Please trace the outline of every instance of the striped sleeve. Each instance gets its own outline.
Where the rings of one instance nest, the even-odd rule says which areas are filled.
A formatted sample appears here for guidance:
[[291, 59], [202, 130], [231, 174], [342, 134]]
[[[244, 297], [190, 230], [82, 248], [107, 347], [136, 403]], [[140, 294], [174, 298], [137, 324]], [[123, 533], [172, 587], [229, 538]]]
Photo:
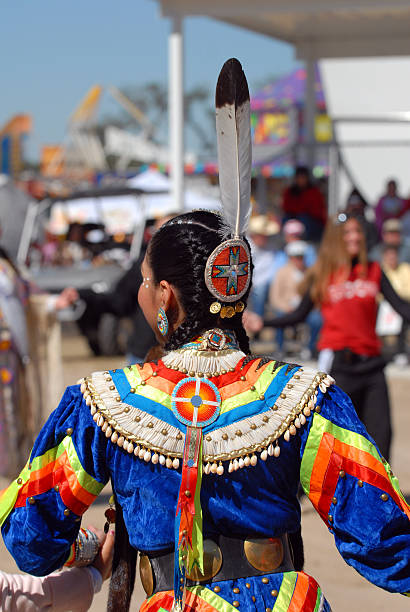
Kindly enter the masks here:
[[93, 502], [108, 480], [109, 476], [105, 460], [107, 443], [104, 434], [97, 428], [83, 399], [78, 385], [67, 389], [58, 408], [54, 411], [41, 431], [34, 445], [29, 461], [20, 474], [0, 496], [0, 520], [4, 542], [21, 570], [34, 575], [46, 575], [62, 566], [70, 557], [72, 545], [79, 531], [82, 515]]
[[410, 510], [400, 490], [399, 485], [388, 464], [380, 453], [359, 419], [349, 398], [337, 387], [332, 387], [324, 394], [319, 395], [316, 410], [310, 418], [309, 426], [303, 433], [301, 452], [301, 483], [306, 494], [334, 537], [335, 543], [345, 561], [371, 582], [389, 591], [407, 594], [410, 590]]

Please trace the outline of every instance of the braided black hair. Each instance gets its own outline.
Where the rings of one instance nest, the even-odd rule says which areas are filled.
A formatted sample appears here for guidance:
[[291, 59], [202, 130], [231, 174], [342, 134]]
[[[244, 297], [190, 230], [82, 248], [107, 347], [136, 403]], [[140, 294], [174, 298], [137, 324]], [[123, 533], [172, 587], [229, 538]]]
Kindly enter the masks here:
[[[170, 336], [165, 347], [166, 350], [174, 350], [197, 335], [209, 329], [217, 327], [224, 330], [232, 330], [236, 335], [241, 350], [247, 354], [250, 352], [249, 340], [242, 324], [242, 313], [237, 313], [231, 318], [221, 318], [220, 315], [212, 314], [209, 309], [211, 304], [216, 301], [206, 287], [204, 278], [206, 262], [210, 254], [222, 241], [222, 222], [220, 216], [204, 210], [181, 215], [164, 224], [153, 237], [149, 245], [147, 256], [156, 283], [165, 280], [174, 286], [186, 315], [185, 320]], [[249, 289], [241, 299], [245, 306], [249, 293]], [[166, 313], [172, 323], [173, 312]], [[251, 263], [251, 273], [253, 268]]]

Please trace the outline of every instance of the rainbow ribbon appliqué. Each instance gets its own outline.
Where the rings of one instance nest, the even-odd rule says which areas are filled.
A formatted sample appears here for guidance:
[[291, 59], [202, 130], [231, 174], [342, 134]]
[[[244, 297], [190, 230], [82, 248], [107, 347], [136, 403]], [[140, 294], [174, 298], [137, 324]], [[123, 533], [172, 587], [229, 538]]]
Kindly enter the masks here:
[[217, 387], [208, 380], [190, 377], [182, 380], [175, 387], [172, 396], [172, 409], [177, 419], [186, 426], [185, 440], [182, 467], [181, 483], [177, 502], [175, 528], [174, 596], [173, 612], [183, 612], [186, 587], [186, 579], [196, 567], [203, 574], [203, 552], [202, 511], [200, 501], [200, 497], [202, 477], [202, 428], [216, 420], [219, 415], [221, 399]]

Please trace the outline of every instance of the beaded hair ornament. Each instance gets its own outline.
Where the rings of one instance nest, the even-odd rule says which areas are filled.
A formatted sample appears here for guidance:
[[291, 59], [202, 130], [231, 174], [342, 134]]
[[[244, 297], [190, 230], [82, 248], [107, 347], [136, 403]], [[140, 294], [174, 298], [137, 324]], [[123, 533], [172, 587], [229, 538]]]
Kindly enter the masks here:
[[210, 312], [225, 317], [232, 317], [237, 312], [242, 312], [245, 306], [240, 300], [248, 290], [251, 279], [251, 264], [249, 247], [243, 239], [248, 226], [251, 212], [250, 196], [251, 188], [251, 149], [250, 104], [248, 84], [240, 62], [235, 59], [230, 59], [224, 65], [219, 76], [216, 89], [216, 122], [220, 189], [222, 205], [223, 229], [223, 241], [209, 256], [205, 269], [205, 282], [209, 292], [217, 299], [210, 305]]

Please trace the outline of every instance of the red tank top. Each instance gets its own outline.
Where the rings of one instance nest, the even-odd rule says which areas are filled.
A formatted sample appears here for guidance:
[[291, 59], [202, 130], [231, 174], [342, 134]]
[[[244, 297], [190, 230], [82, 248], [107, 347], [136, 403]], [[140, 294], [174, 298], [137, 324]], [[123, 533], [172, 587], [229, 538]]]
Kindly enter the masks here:
[[340, 350], [347, 348], [358, 354], [372, 356], [380, 354], [380, 341], [375, 332], [377, 312], [377, 296], [380, 290], [381, 274], [381, 268], [377, 262], [369, 263], [367, 275], [363, 278], [360, 274], [361, 264], [354, 266], [347, 280], [342, 282], [331, 281], [328, 288], [326, 298], [321, 307], [323, 319], [323, 325], [318, 345], [321, 350], [327, 348], [334, 350]]

